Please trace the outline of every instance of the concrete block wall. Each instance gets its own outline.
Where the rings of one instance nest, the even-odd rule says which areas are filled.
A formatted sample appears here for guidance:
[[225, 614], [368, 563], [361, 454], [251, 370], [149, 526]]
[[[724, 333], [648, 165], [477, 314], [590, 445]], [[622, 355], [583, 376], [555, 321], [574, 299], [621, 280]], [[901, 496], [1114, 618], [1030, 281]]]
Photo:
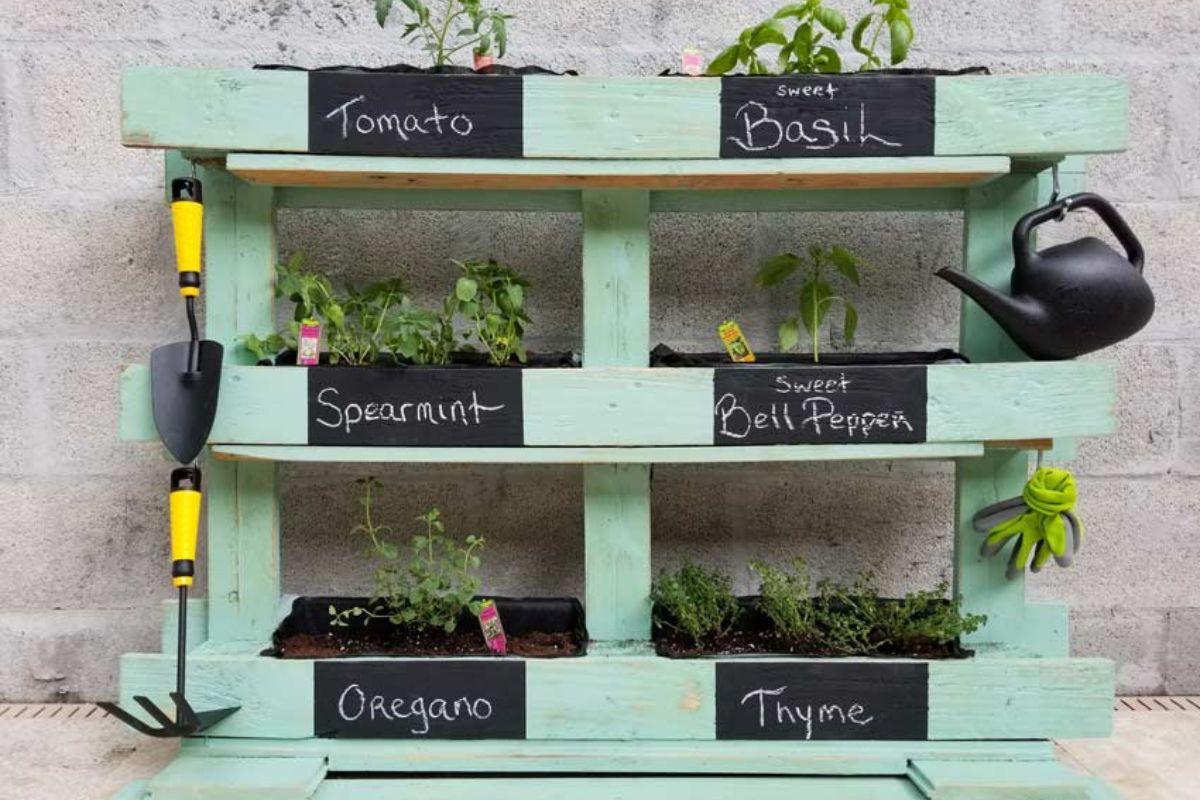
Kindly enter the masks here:
[[[113, 696], [118, 653], [155, 647], [167, 572], [165, 496], [168, 463], [156, 449], [115, 440], [119, 368], [186, 333], [174, 293], [160, 154], [120, 148], [118, 77], [122, 65], [381, 64], [421, 57], [374, 23], [370, 0], [3, 0], [0, 4], [0, 603], [0, 700], [98, 699]], [[1030, 582], [1032, 594], [1072, 604], [1074, 651], [1116, 659], [1123, 692], [1200, 692], [1200, 278], [1200, 17], [1178, 0], [1132, 2], [915, 0], [917, 66], [989, 65], [995, 72], [1096, 71], [1124, 76], [1133, 86], [1130, 152], [1091, 161], [1090, 185], [1118, 202], [1145, 243], [1160, 310], [1146, 332], [1101, 356], [1119, 363], [1120, 429], [1113, 438], [1080, 443], [1078, 462], [1088, 536], [1083, 558], [1069, 571], [1050, 569]], [[805, 554], [819, 574], [844, 576], [871, 567], [889, 592], [934, 583], [949, 572], [953, 470], [946, 463], [657, 468], [653, 516], [656, 565], [670, 566], [685, 556], [716, 562], [751, 590], [745, 560]], [[786, 299], [750, 286], [755, 263], [784, 249], [838, 241], [877, 265], [860, 294], [860, 346], [870, 349], [937, 348], [955, 341], [959, 297], [930, 274], [961, 259], [960, 218], [954, 214], [677, 215], [654, 220], [654, 341], [712, 349], [714, 323], [735, 316], [759, 348], [769, 345]], [[579, 223], [572, 215], [296, 212], [280, 215], [281, 249], [301, 249], [341, 281], [404, 273], [426, 298], [446, 290], [452, 256], [496, 255], [522, 267], [534, 284], [530, 299], [539, 350], [579, 347]], [[486, 534], [487, 590], [513, 594], [582, 593], [581, 476], [571, 467], [385, 469], [383, 511], [399, 523], [437, 503], [455, 530]], [[673, 66], [685, 45], [711, 53], [774, 8], [767, 0], [733, 3], [511, 0], [513, 63], [534, 63], [596, 75], [652, 74]], [[370, 579], [359, 545], [347, 536], [356, 509], [351, 480], [363, 470], [284, 467], [284, 588], [294, 592], [360, 591]], [[867, 0], [837, 2], [857, 14]], [[1074, 219], [1062, 238], [1087, 228]]]

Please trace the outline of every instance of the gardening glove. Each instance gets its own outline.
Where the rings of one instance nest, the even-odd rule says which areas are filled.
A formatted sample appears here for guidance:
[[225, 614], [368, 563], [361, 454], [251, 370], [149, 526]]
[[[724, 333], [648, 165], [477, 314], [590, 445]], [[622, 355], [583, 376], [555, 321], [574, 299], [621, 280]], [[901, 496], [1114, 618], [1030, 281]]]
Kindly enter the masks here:
[[1014, 542], [1006, 573], [1011, 580], [1022, 573], [1032, 557], [1032, 571], [1039, 572], [1052, 555], [1060, 566], [1070, 566], [1073, 554], [1078, 551], [1082, 541], [1083, 525], [1072, 512], [1076, 498], [1075, 480], [1069, 471], [1055, 468], [1040, 468], [1026, 484], [1021, 498], [1000, 502], [976, 514], [975, 525], [989, 534], [982, 548], [983, 555], [993, 556], [1009, 544]]

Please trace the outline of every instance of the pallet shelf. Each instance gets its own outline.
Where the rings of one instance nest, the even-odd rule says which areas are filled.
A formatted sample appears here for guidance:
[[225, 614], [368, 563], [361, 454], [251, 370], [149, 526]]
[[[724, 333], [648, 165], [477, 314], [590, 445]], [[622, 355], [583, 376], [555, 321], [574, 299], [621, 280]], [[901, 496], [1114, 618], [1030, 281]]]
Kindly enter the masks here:
[[[981, 557], [970, 517], [978, 508], [1021, 491], [1032, 449], [1114, 431], [1115, 382], [1112, 366], [1101, 360], [1030, 364], [979, 307], [963, 300], [958, 348], [973, 362], [925, 368], [922, 442], [714, 446], [714, 369], [649, 369], [651, 214], [800, 211], [953, 211], [962, 213], [964, 270], [999, 287], [1013, 267], [1006, 253], [1014, 221], [1049, 195], [1048, 168], [1060, 163], [1068, 190], [1082, 185], [1084, 154], [1121, 150], [1128, 136], [1128, 90], [1120, 80], [1090, 75], [933, 77], [927, 149], [898, 157], [735, 159], [722, 155], [722, 80], [527, 77], [519, 80], [519, 152], [500, 158], [447, 158], [325, 153], [312, 138], [311, 75], [301, 72], [136, 67], [124, 73], [122, 135], [126, 145], [167, 149], [168, 179], [196, 169], [205, 186], [206, 214], [206, 335], [226, 345], [220, 405], [208, 457], [208, 598], [191, 602], [189, 692], [197, 706], [242, 706], [200, 739], [185, 740], [179, 758], [156, 778], [126, 788], [120, 800], [269, 797], [292, 800], [565, 796], [575, 798], [678, 796], [887, 800], [1112, 797], [1100, 782], [1075, 775], [1055, 762], [1051, 736], [1107, 736], [1112, 724], [1114, 669], [1108, 661], [1070, 657], [1065, 606], [1026, 602], [1024, 580], [1005, 580], [1003, 563]], [[316, 728], [315, 678], [323, 663], [261, 656], [282, 614], [277, 464], [285, 461], [582, 465], [588, 655], [570, 660], [504, 660], [524, 665], [524, 740], [324, 739]], [[853, 677], [881, 664], [924, 677], [924, 740], [752, 741], [719, 738], [717, 676], [735, 664], [831, 664], [831, 659], [666, 659], [650, 650], [650, 505], [652, 464], [854, 460], [942, 459], [955, 463], [954, 590], [967, 612], [988, 614], [989, 623], [963, 642], [977, 653], [966, 661], [837, 660], [837, 669]], [[282, 208], [564, 211], [582, 216], [583, 368], [522, 371], [523, 447], [310, 446], [309, 369], [253, 366], [235, 337], [274, 327], [275, 213]], [[121, 695], [126, 708], [135, 693], [163, 702], [173, 682], [174, 658], [165, 650], [122, 657]], [[154, 441], [147, 367], [133, 364], [122, 374], [120, 434], [127, 441]]]

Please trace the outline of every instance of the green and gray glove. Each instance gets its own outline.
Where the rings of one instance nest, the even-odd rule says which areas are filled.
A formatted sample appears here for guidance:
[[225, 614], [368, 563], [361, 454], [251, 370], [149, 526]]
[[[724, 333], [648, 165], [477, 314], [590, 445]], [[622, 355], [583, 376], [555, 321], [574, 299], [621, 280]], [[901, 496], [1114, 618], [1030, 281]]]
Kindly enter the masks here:
[[1082, 544], [1083, 524], [1073, 512], [1076, 496], [1076, 485], [1072, 474], [1066, 470], [1055, 468], [1039, 468], [1026, 484], [1022, 496], [991, 505], [976, 514], [972, 523], [976, 530], [989, 534], [980, 550], [984, 556], [994, 556], [1010, 543], [1014, 543], [1006, 572], [1007, 577], [1011, 579], [1023, 573], [1032, 558], [1031, 570], [1039, 572], [1052, 556], [1061, 567], [1069, 567]]

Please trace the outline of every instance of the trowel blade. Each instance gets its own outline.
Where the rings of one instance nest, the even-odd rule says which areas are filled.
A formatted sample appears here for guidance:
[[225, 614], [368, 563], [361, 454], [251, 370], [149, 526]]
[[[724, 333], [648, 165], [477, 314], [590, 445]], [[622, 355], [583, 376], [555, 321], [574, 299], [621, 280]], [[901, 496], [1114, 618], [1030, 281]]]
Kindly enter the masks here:
[[202, 340], [194, 344], [198, 348], [197, 369], [190, 371], [192, 341], [178, 342], [156, 348], [151, 355], [151, 384], [154, 421], [160, 437], [169, 451], [180, 463], [189, 464], [199, 455], [209, 436], [217, 408], [223, 350], [221, 343], [209, 340]]

